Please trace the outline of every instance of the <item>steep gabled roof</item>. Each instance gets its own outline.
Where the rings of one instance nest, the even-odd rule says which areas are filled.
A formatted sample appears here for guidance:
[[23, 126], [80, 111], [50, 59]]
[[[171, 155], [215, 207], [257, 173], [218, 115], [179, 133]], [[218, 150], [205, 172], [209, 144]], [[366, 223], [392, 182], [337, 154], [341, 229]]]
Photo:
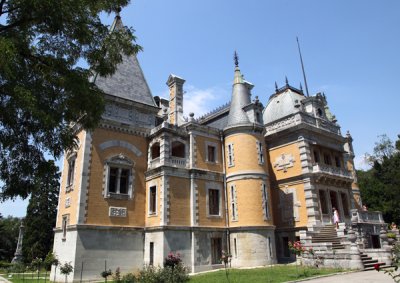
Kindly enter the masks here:
[[[112, 76], [105, 77], [95, 76], [94, 81], [97, 86], [106, 93], [110, 95], [156, 107], [157, 107], [143, 73], [136, 56], [134, 55], [128, 56], [122, 55], [123, 59]], [[124, 29], [121, 19], [117, 14], [110, 31], [119, 30]]]

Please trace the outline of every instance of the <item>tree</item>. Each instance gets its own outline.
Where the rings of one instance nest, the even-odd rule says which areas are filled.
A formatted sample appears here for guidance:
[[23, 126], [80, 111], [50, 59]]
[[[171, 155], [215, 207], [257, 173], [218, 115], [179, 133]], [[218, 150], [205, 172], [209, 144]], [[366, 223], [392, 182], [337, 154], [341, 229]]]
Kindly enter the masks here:
[[[135, 38], [132, 28], [120, 29], [110, 34], [108, 27], [101, 22], [99, 14], [103, 12], [110, 13], [129, 4], [130, 0], [84, 0], [66, 1], [44, 0], [0, 0], [0, 75], [0, 180], [2, 180], [0, 199], [12, 198], [19, 196], [26, 198], [33, 190], [35, 177], [48, 166], [44, 153], [48, 154], [56, 158], [60, 157], [64, 150], [72, 148], [76, 143], [76, 127], [71, 127], [72, 122], [86, 129], [93, 129], [100, 119], [104, 108], [103, 93], [90, 80], [94, 73], [103, 76], [114, 74], [117, 64], [122, 61], [122, 53], [130, 55], [139, 51], [141, 47], [135, 44]], [[91, 69], [85, 69], [78, 66], [79, 59], [85, 61]]]
[[9, 216], [5, 218], [3, 218], [0, 213], [0, 261], [4, 260], [10, 262], [14, 256], [16, 249], [18, 240], [19, 232], [19, 228], [21, 223], [21, 219], [19, 218]]
[[376, 143], [374, 150], [374, 154], [372, 157], [374, 161], [373, 166], [369, 171], [358, 171], [358, 180], [364, 203], [367, 203], [370, 209], [382, 211], [384, 220], [389, 223], [393, 222], [400, 223], [400, 149], [400, 136], [398, 136], [398, 141], [394, 144], [384, 135], [380, 142]]
[[35, 180], [35, 187], [34, 192], [30, 198], [24, 223], [25, 228], [22, 251], [25, 262], [30, 262], [35, 258], [45, 259], [46, 255], [52, 250], [54, 234], [53, 233], [53, 229], [55, 226], [57, 211], [59, 184], [59, 178], [58, 167], [53, 163], [49, 162], [45, 172], [41, 172]]

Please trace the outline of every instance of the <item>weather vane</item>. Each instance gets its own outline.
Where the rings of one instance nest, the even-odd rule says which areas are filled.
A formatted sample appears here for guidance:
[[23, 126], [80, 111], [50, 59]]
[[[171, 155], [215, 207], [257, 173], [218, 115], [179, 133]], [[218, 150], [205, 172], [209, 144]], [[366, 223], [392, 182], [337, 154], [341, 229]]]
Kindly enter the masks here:
[[234, 62], [236, 67], [238, 67], [239, 63], [239, 58], [236, 51], [234, 53]]

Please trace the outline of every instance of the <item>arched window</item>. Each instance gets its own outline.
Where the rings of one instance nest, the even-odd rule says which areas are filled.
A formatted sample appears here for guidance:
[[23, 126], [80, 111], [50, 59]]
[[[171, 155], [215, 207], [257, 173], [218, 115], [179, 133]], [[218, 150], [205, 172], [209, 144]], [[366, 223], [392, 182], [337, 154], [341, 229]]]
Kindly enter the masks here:
[[70, 153], [67, 158], [68, 167], [66, 185], [66, 192], [72, 191], [73, 190], [73, 186], [75, 175], [75, 165], [77, 154], [76, 152], [72, 152], [74, 153]]
[[177, 141], [173, 141], [175, 142], [172, 142], [171, 152], [171, 156], [176, 157], [185, 158], [185, 145], [181, 142]]
[[159, 158], [160, 156], [160, 144], [161, 143], [158, 142], [154, 143], [151, 147], [151, 159]]
[[114, 198], [123, 199], [132, 198], [133, 194], [134, 172], [133, 167], [134, 163], [123, 155], [115, 156], [107, 160], [105, 164], [105, 198]]

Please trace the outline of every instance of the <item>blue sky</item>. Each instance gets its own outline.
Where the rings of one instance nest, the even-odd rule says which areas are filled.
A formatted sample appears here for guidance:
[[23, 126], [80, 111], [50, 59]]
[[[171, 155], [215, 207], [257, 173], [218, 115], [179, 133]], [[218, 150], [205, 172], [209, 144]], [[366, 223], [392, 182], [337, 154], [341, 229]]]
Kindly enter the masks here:
[[[274, 90], [275, 81], [282, 87], [287, 76], [290, 84], [296, 87], [303, 81], [296, 42], [296, 35], [300, 40], [310, 93], [325, 92], [331, 110], [336, 116], [344, 135], [348, 129], [353, 136], [357, 167], [362, 169], [364, 153], [372, 151], [378, 135], [386, 133], [393, 141], [400, 132], [398, 125], [400, 98], [397, 88], [400, 82], [400, 1], [347, 1], [277, 0], [273, 1], [205, 0], [199, 1], [177, 0], [135, 0], [121, 12], [123, 23], [136, 29], [137, 41], [144, 49], [138, 57], [153, 95], [167, 96], [166, 81], [170, 72], [186, 79], [184, 105], [186, 113], [194, 112], [196, 117], [230, 100], [234, 65], [232, 52], [237, 51], [239, 55], [240, 68], [246, 79], [254, 84], [253, 97], [258, 96], [264, 106]], [[0, 203], [0, 214], [21, 216], [25, 215], [26, 201]], [[109, 25], [112, 21], [113, 16], [103, 18]]]

